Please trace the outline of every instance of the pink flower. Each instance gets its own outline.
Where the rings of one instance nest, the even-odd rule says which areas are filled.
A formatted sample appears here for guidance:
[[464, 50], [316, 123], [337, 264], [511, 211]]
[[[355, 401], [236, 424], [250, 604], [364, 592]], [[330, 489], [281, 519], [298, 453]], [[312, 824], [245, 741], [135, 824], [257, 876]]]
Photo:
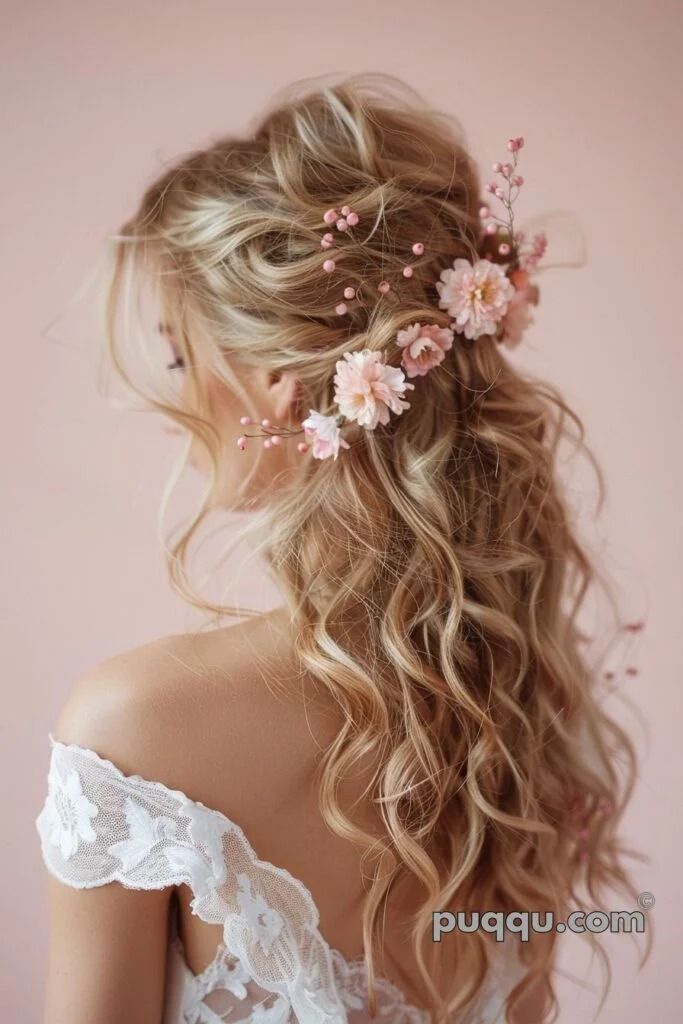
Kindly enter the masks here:
[[[533, 322], [529, 305], [538, 303], [538, 289], [534, 286], [528, 285], [525, 287], [516, 289], [502, 322], [504, 330], [501, 342], [512, 350], [521, 342], [524, 332]], [[521, 270], [520, 275], [526, 273]]]
[[506, 312], [508, 304], [514, 293], [514, 289], [501, 267], [486, 259], [480, 259], [474, 265], [464, 258], [454, 260], [453, 269], [443, 270], [436, 286], [440, 295], [439, 306], [447, 310], [455, 319], [452, 327], [469, 339], [475, 339], [484, 334], [495, 334], [499, 322]]
[[411, 405], [402, 397], [407, 389], [413, 389], [414, 385], [407, 383], [402, 370], [385, 364], [381, 353], [370, 350], [344, 353], [344, 357], [336, 363], [335, 386], [335, 399], [342, 414], [349, 419], [368, 429], [374, 429], [378, 423], [388, 424], [390, 411], [399, 414]]
[[453, 331], [449, 328], [441, 328], [437, 324], [423, 325], [419, 323], [415, 323], [397, 333], [397, 343], [403, 350], [403, 356], [402, 361], [408, 377], [423, 376], [431, 369], [441, 363], [445, 357], [445, 353], [451, 349], [453, 342]]
[[302, 423], [307, 440], [312, 441], [312, 456], [319, 459], [331, 457], [337, 458], [340, 447], [348, 449], [350, 445], [342, 438], [336, 416], [327, 416], [314, 410], [309, 410], [309, 416]]
[[531, 247], [521, 255], [520, 264], [524, 269], [530, 270], [534, 270], [547, 251], [547, 235], [543, 232], [539, 232], [533, 236]]

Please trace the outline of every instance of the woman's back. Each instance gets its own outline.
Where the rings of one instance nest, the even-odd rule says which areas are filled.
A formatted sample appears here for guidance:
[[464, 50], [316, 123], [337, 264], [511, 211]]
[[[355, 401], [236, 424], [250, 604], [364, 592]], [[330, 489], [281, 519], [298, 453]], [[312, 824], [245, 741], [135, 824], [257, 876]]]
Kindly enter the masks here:
[[[334, 1002], [338, 995], [352, 1022], [366, 1019], [368, 993], [363, 959], [362, 906], [365, 892], [360, 851], [326, 827], [318, 805], [317, 770], [321, 754], [338, 734], [341, 718], [325, 690], [298, 669], [286, 614], [280, 609], [234, 627], [162, 640], [104, 664], [77, 687], [65, 707], [53, 739], [52, 790], [39, 824], [48, 863], [71, 883], [91, 886], [115, 879], [127, 886], [171, 889], [165, 1024], [184, 1024], [196, 1019], [190, 1012], [246, 1017], [259, 1004], [271, 1014], [258, 1020], [288, 1021], [296, 983], [317, 994], [303, 1021], [334, 1020]], [[391, 896], [384, 919], [384, 942], [377, 968], [378, 1011], [393, 1023], [428, 1021], [428, 1012], [420, 1009], [420, 985], [409, 942], [409, 921], [416, 904], [415, 886], [403, 884]], [[377, 812], [365, 791], [372, 773], [360, 771], [342, 786], [341, 801], [368, 828], [381, 833]], [[479, 1002], [495, 1020], [504, 994], [524, 973], [506, 946], [492, 983]], [[263, 977], [253, 954], [240, 960], [225, 942], [227, 926], [233, 929], [257, 923], [245, 948], [267, 948], [270, 960]], [[281, 931], [288, 934], [288, 954], [272, 957]], [[80, 778], [77, 799], [67, 785], [75, 771]], [[212, 861], [208, 835], [220, 837]], [[63, 811], [65, 802], [75, 806], [75, 817]], [[188, 873], [188, 882], [177, 883], [178, 871]]]

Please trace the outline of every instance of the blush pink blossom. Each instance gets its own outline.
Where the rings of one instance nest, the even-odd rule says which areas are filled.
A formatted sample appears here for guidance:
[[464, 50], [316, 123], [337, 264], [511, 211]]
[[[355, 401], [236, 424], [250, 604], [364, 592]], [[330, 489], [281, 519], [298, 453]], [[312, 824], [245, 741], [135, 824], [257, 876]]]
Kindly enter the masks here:
[[335, 399], [343, 416], [368, 429], [373, 429], [379, 424], [388, 424], [390, 411], [399, 414], [411, 405], [402, 397], [407, 389], [413, 389], [414, 385], [407, 383], [402, 369], [384, 364], [382, 353], [370, 350], [343, 353], [344, 357], [336, 363], [335, 386]]
[[423, 376], [430, 370], [441, 363], [445, 357], [445, 353], [451, 349], [453, 342], [453, 331], [449, 328], [443, 328], [436, 324], [423, 325], [419, 323], [415, 323], [397, 333], [397, 343], [403, 350], [402, 362], [408, 377]]
[[533, 236], [531, 245], [526, 251], [522, 253], [520, 261], [522, 268], [529, 270], [534, 270], [547, 251], [548, 242], [546, 234], [542, 231]]
[[[527, 286], [517, 289], [509, 303], [507, 311], [502, 321], [503, 328], [502, 343], [511, 350], [517, 347], [521, 341], [526, 330], [534, 321], [531, 315], [530, 305], [538, 303], [538, 289], [532, 285]], [[521, 270], [520, 274], [526, 273]]]
[[436, 286], [440, 296], [439, 305], [454, 317], [453, 328], [469, 339], [475, 339], [484, 334], [494, 334], [514, 293], [514, 289], [502, 268], [486, 259], [481, 259], [474, 263], [462, 258], [454, 260], [453, 268], [442, 271]]
[[313, 410], [309, 410], [309, 416], [302, 423], [307, 440], [312, 443], [312, 456], [319, 459], [331, 457], [337, 458], [340, 448], [348, 449], [349, 445], [342, 437], [336, 416], [325, 415]]

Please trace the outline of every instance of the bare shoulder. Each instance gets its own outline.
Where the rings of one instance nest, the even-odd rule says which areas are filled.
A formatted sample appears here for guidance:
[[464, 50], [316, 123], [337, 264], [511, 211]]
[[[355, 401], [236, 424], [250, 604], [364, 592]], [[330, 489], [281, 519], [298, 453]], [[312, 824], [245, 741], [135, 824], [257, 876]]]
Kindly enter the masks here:
[[225, 628], [202, 633], [170, 636], [108, 659], [87, 673], [71, 690], [52, 731], [56, 739], [91, 749], [116, 764], [123, 772], [159, 782], [247, 822], [254, 806], [262, 807], [267, 792], [272, 799], [285, 798], [289, 789], [310, 773], [320, 752], [336, 732], [335, 713], [318, 689], [301, 673], [294, 657], [291, 638], [284, 613], [280, 610]]

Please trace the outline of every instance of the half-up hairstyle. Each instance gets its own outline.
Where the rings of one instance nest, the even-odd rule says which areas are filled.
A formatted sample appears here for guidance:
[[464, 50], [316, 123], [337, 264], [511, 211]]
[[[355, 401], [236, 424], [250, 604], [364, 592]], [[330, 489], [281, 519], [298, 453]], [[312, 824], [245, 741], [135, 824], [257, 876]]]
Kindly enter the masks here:
[[[342, 457], [321, 461], [300, 455], [289, 485], [273, 490], [273, 503], [253, 517], [269, 569], [290, 608], [301, 666], [326, 687], [343, 714], [343, 725], [320, 765], [320, 803], [328, 825], [363, 849], [370, 879], [364, 913], [365, 952], [371, 988], [384, 904], [400, 879], [411, 876], [422, 892], [411, 935], [425, 997], [436, 1021], [461, 1020], [480, 990], [497, 945], [483, 930], [432, 942], [432, 915], [435, 910], [567, 912], [598, 907], [606, 891], [632, 892], [616, 830], [634, 779], [632, 743], [603, 707], [597, 666], [590, 663], [577, 618], [597, 576], [578, 538], [556, 474], [558, 451], [566, 439], [582, 449], [582, 426], [555, 390], [522, 374], [489, 335], [470, 342], [458, 336], [442, 365], [417, 381], [410, 409], [371, 432], [358, 428]], [[127, 291], [151, 263], [191, 374], [195, 327], [212, 340], [215, 373], [237, 392], [229, 357], [297, 376], [302, 408], [330, 412], [335, 363], [348, 350], [375, 349], [399, 366], [396, 332], [417, 321], [448, 327], [451, 319], [438, 305], [435, 283], [455, 258], [476, 259], [481, 250], [481, 182], [458, 125], [390, 82], [364, 78], [302, 91], [270, 110], [248, 137], [222, 139], [176, 163], [148, 188], [135, 214], [113, 240], [107, 311], [112, 354], [118, 368], [136, 388], [122, 351], [120, 313], [133, 306]], [[168, 550], [171, 579], [188, 601], [214, 612], [236, 613], [199, 595], [189, 583], [188, 548], [212, 504], [211, 494]], [[338, 784], [369, 758], [374, 766], [367, 794], [378, 807], [380, 828], [369, 834], [338, 801]], [[337, 273], [321, 273], [322, 213], [345, 202], [359, 213], [360, 225], [336, 252]], [[224, 453], [202, 409], [145, 392], [148, 404], [177, 420], [207, 447], [217, 468]], [[556, 1002], [549, 974], [555, 938], [526, 944], [527, 976], [508, 999], [508, 1009], [533, 980], [546, 979], [549, 1012]], [[341, 317], [335, 312], [340, 280], [366, 295]], [[587, 860], [577, 857], [577, 805], [591, 830]], [[400, 278], [415, 239], [426, 244], [411, 279]], [[375, 288], [384, 278], [400, 283], [385, 296]], [[348, 642], [354, 628], [363, 632], [362, 646]]]

